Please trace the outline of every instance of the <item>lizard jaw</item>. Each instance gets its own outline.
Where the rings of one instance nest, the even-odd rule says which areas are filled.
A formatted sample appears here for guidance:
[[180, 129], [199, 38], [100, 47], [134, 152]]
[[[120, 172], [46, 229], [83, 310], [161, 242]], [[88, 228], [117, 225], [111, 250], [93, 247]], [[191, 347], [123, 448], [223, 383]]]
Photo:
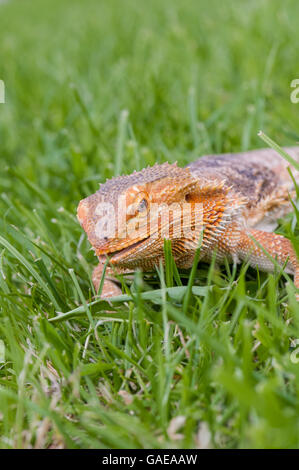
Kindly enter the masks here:
[[112, 264], [116, 264], [126, 258], [126, 254], [127, 255], [131, 253], [131, 251], [135, 252], [137, 248], [150, 238], [149, 236], [145, 238], [134, 243], [119, 250], [112, 251], [108, 251], [106, 250], [103, 252], [97, 252], [97, 255], [105, 256], [106, 254], [109, 258]]

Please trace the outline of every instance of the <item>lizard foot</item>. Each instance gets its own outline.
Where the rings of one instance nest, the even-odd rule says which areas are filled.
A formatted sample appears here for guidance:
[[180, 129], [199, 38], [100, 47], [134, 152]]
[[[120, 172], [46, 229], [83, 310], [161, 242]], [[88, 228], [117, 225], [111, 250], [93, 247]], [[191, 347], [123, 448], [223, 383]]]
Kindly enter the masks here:
[[[121, 295], [122, 291], [117, 282], [117, 281], [112, 278], [109, 278], [105, 277], [102, 290], [101, 295], [100, 297], [104, 299]], [[92, 279], [96, 292], [98, 292], [102, 276], [103, 270], [103, 265], [100, 264], [93, 270]]]

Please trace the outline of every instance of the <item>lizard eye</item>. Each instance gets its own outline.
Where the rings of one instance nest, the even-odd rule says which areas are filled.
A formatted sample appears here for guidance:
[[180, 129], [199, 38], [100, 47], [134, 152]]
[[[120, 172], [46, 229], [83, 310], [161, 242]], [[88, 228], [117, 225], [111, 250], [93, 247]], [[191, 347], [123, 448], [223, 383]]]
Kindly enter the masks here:
[[138, 206], [138, 212], [143, 212], [147, 210], [148, 206], [148, 202], [144, 197], [140, 202]]
[[[148, 195], [143, 191], [139, 190], [137, 194], [132, 194], [134, 195], [129, 194], [129, 200], [127, 203], [127, 216], [136, 216], [139, 214], [143, 214], [147, 212], [149, 204], [148, 199]], [[134, 200], [133, 198], [132, 196], [134, 196]]]
[[128, 205], [127, 208], [127, 216], [131, 217], [142, 213], [146, 213], [148, 209], [148, 204], [149, 206], [147, 194], [143, 192], [140, 192], [135, 198], [134, 202]]

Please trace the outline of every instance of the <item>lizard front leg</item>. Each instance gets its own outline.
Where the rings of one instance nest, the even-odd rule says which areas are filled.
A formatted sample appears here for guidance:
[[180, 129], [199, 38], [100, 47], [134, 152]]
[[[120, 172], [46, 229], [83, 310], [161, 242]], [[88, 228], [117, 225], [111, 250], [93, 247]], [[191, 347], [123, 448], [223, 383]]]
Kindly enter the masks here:
[[[262, 271], [273, 272], [275, 267], [274, 264], [264, 252], [261, 246], [268, 252], [271, 257], [277, 261], [280, 266], [283, 266], [286, 262], [286, 272], [294, 275], [294, 283], [296, 288], [299, 289], [299, 262], [295, 252], [290, 241], [281, 235], [257, 230], [252, 230], [248, 233], [242, 231], [237, 248], [237, 255], [242, 260], [248, 261], [252, 267], [258, 266]], [[299, 302], [299, 294], [297, 294], [296, 298]]]
[[[118, 284], [118, 282], [109, 272], [109, 267], [107, 267], [104, 280], [103, 285], [102, 291], [100, 297], [103, 298], [108, 298], [117, 296], [122, 294], [122, 290]], [[105, 264], [100, 261], [98, 265], [93, 269], [92, 279], [96, 292], [98, 292], [103, 273], [104, 265]]]

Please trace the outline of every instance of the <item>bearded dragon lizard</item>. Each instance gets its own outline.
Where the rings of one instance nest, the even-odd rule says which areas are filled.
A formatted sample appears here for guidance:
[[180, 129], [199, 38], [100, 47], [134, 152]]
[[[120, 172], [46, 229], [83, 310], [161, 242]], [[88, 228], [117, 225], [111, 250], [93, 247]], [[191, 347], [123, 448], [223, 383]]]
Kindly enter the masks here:
[[[293, 209], [289, 198], [295, 195], [293, 182], [287, 169], [288, 163], [272, 149], [261, 149], [240, 153], [203, 156], [184, 168], [169, 163], [157, 164], [126, 176], [119, 176], [105, 182], [96, 193], [80, 201], [77, 216], [99, 260], [99, 264], [93, 272], [93, 284], [98, 289], [107, 255], [109, 260], [101, 296], [110, 297], [121, 294], [121, 290], [113, 276], [113, 272], [120, 273], [131, 272], [137, 269], [148, 271], [154, 269], [164, 257], [164, 238], [170, 238], [174, 259], [178, 268], [191, 268], [201, 236], [200, 260], [210, 262], [215, 253], [217, 263], [222, 263], [226, 257], [230, 263], [248, 261], [250, 265], [264, 271], [273, 272], [277, 264], [284, 266], [287, 273], [294, 275], [295, 287], [299, 289], [299, 263], [291, 242], [283, 236], [272, 233], [277, 219]], [[284, 149], [294, 160], [299, 162], [299, 146]], [[299, 172], [291, 166], [293, 176], [299, 182]]]

